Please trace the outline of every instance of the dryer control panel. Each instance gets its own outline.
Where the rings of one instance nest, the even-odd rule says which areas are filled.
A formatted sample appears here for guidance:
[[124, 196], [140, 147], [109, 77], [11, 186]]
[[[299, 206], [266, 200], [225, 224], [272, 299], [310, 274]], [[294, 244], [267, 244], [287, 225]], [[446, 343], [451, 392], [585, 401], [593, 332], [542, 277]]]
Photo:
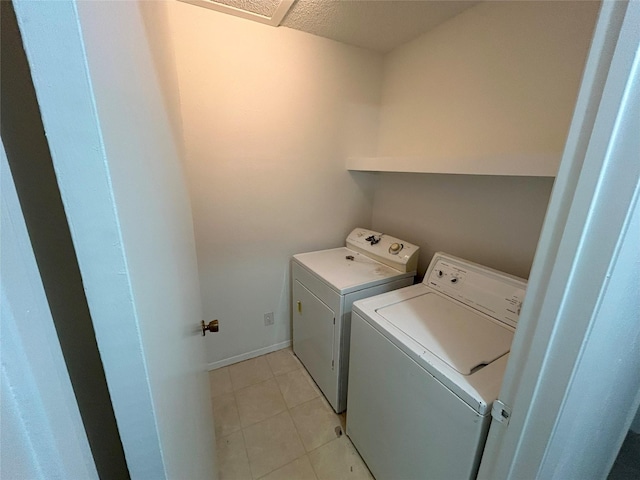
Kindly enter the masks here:
[[518, 320], [527, 285], [526, 280], [446, 254], [439, 252], [434, 255], [422, 283], [464, 304], [515, 328]]
[[356, 228], [349, 235], [346, 240], [346, 247], [358, 251], [384, 264], [402, 272], [409, 272], [416, 271], [419, 251], [419, 247], [410, 243], [384, 233], [377, 232], [362, 228]]

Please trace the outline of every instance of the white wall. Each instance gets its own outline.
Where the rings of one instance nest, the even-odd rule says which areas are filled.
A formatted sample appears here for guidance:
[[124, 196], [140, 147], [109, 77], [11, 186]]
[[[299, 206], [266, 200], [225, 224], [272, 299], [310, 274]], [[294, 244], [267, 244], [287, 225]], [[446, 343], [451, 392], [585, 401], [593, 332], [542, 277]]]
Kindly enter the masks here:
[[[165, 30], [163, 11], [143, 18], [139, 2], [15, 2], [60, 188], [70, 227], [129, 471], [132, 478], [215, 478], [213, 427], [202, 339], [197, 329], [201, 315], [193, 226], [185, 178], [172, 129], [176, 124], [168, 119], [162, 85], [171, 83], [166, 68], [157, 70], [146, 28]], [[153, 8], [166, 9], [166, 4], [153, 1]]]
[[[449, 171], [457, 171], [450, 165], [484, 162], [477, 170], [513, 169], [499, 166], [504, 162], [531, 161], [558, 161], [562, 152], [598, 10], [599, 2], [482, 2], [419, 38], [395, 50], [385, 57], [378, 154], [386, 156], [419, 156], [447, 163]], [[380, 174], [375, 196], [372, 228], [389, 232], [422, 246], [419, 271], [423, 274], [434, 251], [442, 250], [527, 279], [553, 184], [553, 178], [531, 177], [408, 174]]]
[[[237, 361], [285, 344], [290, 338], [289, 288], [289, 259], [292, 254], [341, 245], [350, 229], [359, 224], [391, 233], [421, 246], [420, 274], [425, 270], [433, 252], [443, 250], [527, 278], [553, 183], [551, 178], [346, 173], [343, 163], [349, 155], [424, 155], [428, 145], [430, 154], [456, 156], [500, 156], [500, 162], [515, 152], [521, 158], [560, 158], [597, 10], [598, 3], [484, 2], [385, 57], [287, 28], [273, 28], [175, 1], [169, 9], [177, 65], [187, 169], [192, 204], [205, 320], [219, 318], [222, 330], [208, 340], [210, 366]], [[274, 311], [276, 326], [264, 327], [263, 314]], [[466, 129], [461, 142], [459, 129]]]
[[563, 149], [598, 9], [599, 2], [482, 2], [415, 40], [393, 51], [385, 57], [385, 65], [378, 156], [419, 156], [448, 164], [446, 171], [458, 172], [453, 165], [459, 163], [468, 171], [476, 169], [481, 173], [499, 172], [500, 168], [511, 171], [513, 162], [551, 162], [550, 168], [538, 168], [555, 173]]
[[42, 480], [49, 478], [70, 478], [99, 479], [49, 307], [31, 243], [3, 146], [0, 141], [1, 216], [0, 313], [1, 346], [0, 441], [0, 478]]
[[[220, 332], [208, 339], [210, 363], [235, 357], [290, 341], [289, 284], [289, 260], [292, 254], [343, 245], [347, 233], [356, 226], [369, 226], [371, 219], [371, 174], [348, 174], [343, 163], [347, 155], [374, 153], [383, 58], [379, 55], [290, 29], [269, 27], [176, 1], [170, 8], [179, 78], [186, 147], [186, 159], [195, 224], [201, 287], [205, 319], [219, 318]], [[275, 312], [275, 326], [264, 327], [263, 313]]]
[[182, 159], [184, 152], [182, 121], [178, 81], [175, 56], [171, 39], [171, 29], [169, 21], [169, 2], [164, 0], [154, 2], [144, 1], [138, 2], [151, 59], [155, 68], [162, 97], [168, 120], [171, 124], [171, 134]]
[[375, 197], [372, 229], [391, 233], [421, 246], [418, 271], [423, 275], [435, 251], [443, 251], [524, 278], [528, 277], [554, 179], [537, 177], [407, 174], [380, 173]]

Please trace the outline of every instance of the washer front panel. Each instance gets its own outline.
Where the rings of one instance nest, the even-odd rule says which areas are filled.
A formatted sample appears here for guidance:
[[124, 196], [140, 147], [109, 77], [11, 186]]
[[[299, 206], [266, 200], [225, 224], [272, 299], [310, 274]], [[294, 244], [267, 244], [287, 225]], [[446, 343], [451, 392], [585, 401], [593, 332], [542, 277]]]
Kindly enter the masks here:
[[468, 480], [475, 478], [490, 419], [489, 411], [481, 415], [460, 399], [358, 315], [352, 315], [352, 337], [349, 382], [347, 433], [376, 478], [383, 479], [445, 479]]

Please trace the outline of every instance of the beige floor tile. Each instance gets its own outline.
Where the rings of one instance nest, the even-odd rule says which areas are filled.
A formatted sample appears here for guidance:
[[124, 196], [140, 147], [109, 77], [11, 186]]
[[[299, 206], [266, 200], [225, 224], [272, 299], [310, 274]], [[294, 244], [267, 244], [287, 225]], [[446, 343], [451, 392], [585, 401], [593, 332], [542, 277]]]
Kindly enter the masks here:
[[240, 422], [243, 428], [266, 419], [286, 410], [286, 405], [277, 383], [275, 379], [272, 378], [264, 382], [246, 387], [235, 392]]
[[338, 414], [337, 416], [323, 397], [318, 397], [314, 399], [290, 409], [290, 413], [307, 453], [337, 438], [336, 431], [336, 427], [341, 427], [341, 422]]
[[310, 461], [319, 480], [374, 480], [368, 469], [347, 437], [343, 436], [328, 443], [308, 454]]
[[301, 368], [285, 374], [275, 377], [288, 408], [291, 408], [317, 397], [321, 395], [319, 390], [304, 368]]
[[[373, 479], [354, 447], [344, 433], [345, 415], [336, 415], [309, 375], [289, 348], [277, 352], [212, 371], [209, 376], [216, 429], [220, 480], [243, 480], [247, 479], [274, 480], [338, 480], [342, 479], [365, 480]], [[341, 437], [336, 438], [336, 429], [339, 425], [343, 428]]]
[[252, 478], [249, 462], [243, 438], [242, 432], [239, 431], [224, 437], [217, 439], [217, 450], [218, 464], [219, 480], [251, 480]]
[[260, 480], [317, 480], [317, 479], [310, 462], [306, 455], [298, 459], [297, 459], [290, 463], [261, 478]]
[[234, 391], [238, 390], [247, 386], [262, 382], [274, 376], [273, 375], [265, 357], [266, 356], [262, 356], [235, 364], [228, 366], [231, 379], [231, 381]]
[[243, 430], [251, 470], [254, 478], [259, 478], [279, 468], [304, 455], [305, 452], [289, 413], [285, 411], [273, 417], [248, 427]]
[[209, 371], [209, 378], [211, 393], [211, 397], [215, 397], [233, 392], [233, 390], [229, 373], [229, 367], [224, 367], [215, 370]]
[[241, 429], [241, 425], [239, 415], [235, 398], [233, 393], [217, 396], [212, 399], [216, 437], [223, 437]]
[[300, 362], [295, 356], [293, 352], [289, 347], [266, 355], [266, 358], [273, 373], [276, 376], [280, 375], [302, 368], [302, 364]]

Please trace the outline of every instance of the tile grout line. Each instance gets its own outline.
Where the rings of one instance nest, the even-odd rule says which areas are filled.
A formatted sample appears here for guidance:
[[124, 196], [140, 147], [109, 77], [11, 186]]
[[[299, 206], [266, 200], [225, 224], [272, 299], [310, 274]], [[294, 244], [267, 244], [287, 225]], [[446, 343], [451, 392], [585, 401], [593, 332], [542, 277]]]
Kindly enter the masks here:
[[[253, 480], [259, 480], [263, 478], [277, 470], [284, 467], [297, 460], [298, 460], [307, 454], [306, 450], [295, 425], [288, 408], [286, 410], [261, 421], [253, 424], [246, 427], [242, 427], [241, 430], [244, 438], [244, 430], [250, 427], [266, 421], [275, 417], [276, 416], [286, 412], [290, 417], [294, 427], [295, 432], [297, 436], [301, 446], [303, 447], [304, 454], [295, 458], [289, 462], [279, 466], [273, 469], [261, 476]], [[251, 462], [249, 458], [249, 465], [251, 469]], [[245, 443], [245, 451], [246, 449], [246, 441]], [[253, 477], [253, 470], [252, 472], [252, 479]], [[247, 453], [247, 459], [248, 457], [248, 451]]]
[[[293, 407], [287, 407], [287, 412], [288, 412], [294, 426], [295, 431], [302, 446], [304, 451], [303, 455], [293, 460], [291, 463], [298, 460], [303, 457], [306, 456], [316, 479], [319, 480], [319, 475], [314, 466], [313, 463], [309, 457], [309, 453], [315, 450], [308, 451], [306, 446], [302, 440], [298, 427], [290, 411], [291, 409], [312, 401], [318, 397], [314, 397], [314, 398], [300, 404], [296, 405]], [[303, 366], [300, 368], [304, 368]]]
[[238, 415], [240, 420], [240, 425], [242, 429], [247, 428], [260, 423], [273, 417], [289, 409], [288, 408], [285, 400], [279, 385], [276, 380], [276, 385], [281, 398], [285, 409], [261, 420], [257, 421], [245, 426], [242, 425], [242, 420], [240, 417], [240, 411], [238, 401], [235, 393], [241, 390], [261, 385], [275, 379], [276, 377], [271, 377], [261, 382], [247, 386], [237, 390], [234, 394], [234, 398], [236, 402], [236, 407], [238, 411]]
[[307, 403], [309, 403], [317, 399], [319, 397], [315, 397], [290, 408], [287, 407], [296, 431], [303, 447], [306, 453], [302, 456], [308, 456], [309, 463], [316, 478], [318, 480], [320, 479], [319, 474], [309, 456], [313, 452], [327, 445], [340, 437], [333, 439], [311, 450], [307, 450], [306, 445], [302, 441], [298, 427], [296, 423], [293, 419], [293, 416], [290, 412], [291, 408], [296, 408]]
[[248, 450], [246, 444], [246, 440], [245, 435], [244, 428], [241, 427], [240, 431], [242, 436], [243, 444], [245, 451], [245, 455], [247, 459], [247, 463], [249, 467], [249, 472], [250, 470], [252, 480], [253, 480], [254, 474], [253, 476], [253, 471], [251, 468], [251, 460], [249, 459]]
[[[296, 368], [284, 372], [277, 375], [267, 357], [271, 354], [264, 354], [264, 360], [267, 364], [268, 371], [270, 372], [271, 376], [259, 382], [236, 389], [233, 383], [230, 368], [228, 371], [235, 407], [238, 413], [238, 417], [240, 422], [239, 429], [241, 433], [242, 445], [244, 449], [245, 457], [248, 463], [250, 473], [253, 480], [261, 480], [274, 472], [306, 457], [316, 479], [320, 479], [317, 469], [311, 461], [310, 455], [322, 448], [336, 441], [340, 440], [341, 436], [346, 436], [346, 431], [342, 424], [342, 417], [337, 413], [338, 418], [342, 431], [342, 435], [328, 441], [308, 451], [302, 439], [299, 428], [294, 419], [291, 410], [311, 402], [317, 400], [318, 396], [307, 400], [291, 407], [287, 404], [280, 384], [277, 380], [278, 377], [282, 377], [290, 374], [296, 371], [302, 370], [307, 380], [313, 383], [315, 390], [319, 390], [313, 379], [290, 348], [288, 354], [296, 360]], [[303, 448], [303, 454], [282, 465], [275, 468], [255, 479], [251, 461], [248, 455], [247, 443], [245, 434], [245, 430], [281, 414], [286, 411], [294, 427], [294, 431], [299, 443]], [[278, 391], [284, 403], [284, 410], [251, 425], [243, 426], [240, 420], [240, 412], [238, 400], [236, 393], [245, 388], [265, 383], [273, 378], [278, 387]], [[367, 471], [371, 474], [367, 466], [363, 463]], [[319, 398], [324, 399], [321, 392]], [[359, 457], [359, 452], [355, 451]], [[211, 397], [213, 402], [213, 395]], [[322, 402], [328, 404], [329, 402]], [[225, 436], [233, 434], [234, 432]]]
[[[284, 402], [286, 410], [290, 418], [299, 441], [303, 448], [303, 455], [296, 458], [286, 464], [279, 467], [266, 474], [261, 478], [300, 459], [305, 456], [309, 457], [308, 456], [308, 452], [300, 434], [298, 427], [295, 422], [291, 413], [291, 408], [299, 406], [289, 407], [284, 397], [280, 383], [276, 381], [277, 385]], [[300, 363], [297, 368], [287, 372], [285, 372], [277, 376], [283, 376], [295, 371], [296, 371], [305, 367]], [[309, 458], [308, 461], [317, 480], [318, 478], [318, 474], [313, 466], [313, 465]], [[273, 373], [275, 378], [277, 378], [273, 369], [267, 358], [267, 362]], [[290, 355], [294, 356], [295, 360], [299, 362], [299, 360], [294, 355], [292, 351]], [[304, 402], [298, 405], [302, 405]]]
[[[283, 373], [280, 375], [276, 375], [272, 366], [267, 357], [268, 354], [263, 355], [272, 376], [260, 382], [244, 387], [245, 388], [267, 382], [272, 379], [276, 382], [277, 387], [285, 407], [285, 410], [260, 421], [243, 427], [240, 419], [240, 424], [244, 446], [248, 461], [252, 479], [258, 480], [267, 476], [279, 469], [301, 458], [307, 454], [306, 449], [291, 415], [290, 410], [286, 402], [280, 385], [276, 379], [279, 376], [285, 375], [290, 372]], [[286, 411], [287, 412], [293, 425], [300, 444], [303, 448], [304, 454], [283, 465], [279, 466], [255, 479], [253, 470], [251, 468], [251, 461], [248, 455], [245, 436], [245, 429], [268, 420]], [[236, 394], [237, 391], [243, 389], [233, 389], [234, 399], [236, 403], [236, 407], [239, 411]], [[317, 479], [317, 475], [314, 469], [314, 473]]]
[[240, 417], [240, 412], [239, 405], [237, 399], [236, 392], [241, 389], [236, 389], [234, 385], [231, 373], [231, 369], [228, 369], [229, 377], [232, 393], [234, 400], [235, 407], [238, 414], [238, 420], [244, 451], [245, 456], [247, 460], [247, 465], [248, 465], [252, 480], [253, 480], [253, 472], [251, 468], [251, 462], [248, 453], [247, 444], [245, 436], [244, 428]]

